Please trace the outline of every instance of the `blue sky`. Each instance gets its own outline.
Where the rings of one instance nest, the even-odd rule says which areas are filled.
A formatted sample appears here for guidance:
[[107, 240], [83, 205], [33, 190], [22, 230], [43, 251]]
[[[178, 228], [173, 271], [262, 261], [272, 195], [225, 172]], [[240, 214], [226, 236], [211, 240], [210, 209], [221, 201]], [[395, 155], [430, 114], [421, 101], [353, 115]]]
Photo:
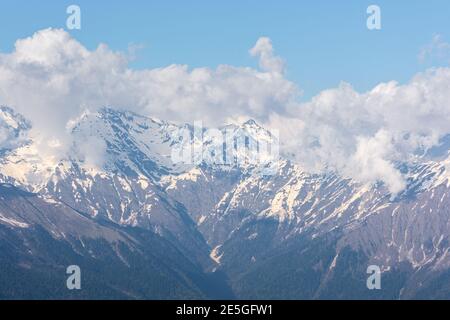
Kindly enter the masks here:
[[[247, 53], [261, 35], [272, 39], [276, 54], [284, 58], [287, 64], [287, 77], [302, 88], [306, 99], [324, 89], [337, 86], [341, 81], [347, 81], [360, 91], [368, 90], [379, 82], [391, 80], [406, 82], [416, 73], [433, 65], [448, 65], [448, 60], [420, 62], [417, 58], [421, 48], [431, 41], [434, 34], [440, 34], [445, 41], [450, 42], [450, 0], [414, 1], [371, 1], [359, 0], [333, 1], [329, 0], [307, 1], [201, 1], [197, 0], [187, 1], [120, 1], [52, 1], [16, 0], [0, 4], [0, 51], [10, 52], [16, 39], [29, 36], [38, 30], [49, 27], [64, 28], [67, 16], [65, 12], [67, 5], [78, 4], [82, 11], [82, 29], [70, 33], [89, 48], [93, 49], [102, 41], [115, 50], [126, 51], [130, 44], [142, 45], [132, 66], [136, 68], [151, 68], [164, 66], [174, 63], [196, 67], [205, 66], [214, 67], [220, 64], [255, 67], [258, 62]], [[382, 20], [382, 31], [369, 31], [366, 27], [366, 9], [371, 3], [381, 6]]]

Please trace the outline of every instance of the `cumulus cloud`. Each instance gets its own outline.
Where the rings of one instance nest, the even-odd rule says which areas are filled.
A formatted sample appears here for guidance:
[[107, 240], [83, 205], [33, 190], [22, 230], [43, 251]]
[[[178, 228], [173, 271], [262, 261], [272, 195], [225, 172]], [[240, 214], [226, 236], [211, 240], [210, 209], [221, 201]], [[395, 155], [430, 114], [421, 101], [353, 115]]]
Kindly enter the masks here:
[[402, 86], [395, 82], [382, 83], [366, 93], [358, 93], [348, 83], [343, 83], [337, 88], [325, 90], [308, 102], [296, 105], [288, 112], [289, 116], [273, 115], [271, 121], [273, 126], [285, 131], [284, 137], [296, 137], [296, 139], [284, 139], [284, 150], [291, 150], [296, 158], [311, 171], [330, 169], [335, 170], [346, 176], [351, 177], [363, 182], [384, 181], [392, 193], [400, 192], [405, 186], [405, 180], [396, 168], [396, 163], [414, 161], [432, 147], [438, 145], [443, 137], [450, 133], [450, 68], [438, 68], [417, 75], [408, 83]]
[[[38, 32], [29, 38], [18, 40], [12, 53], [0, 55], [0, 103], [12, 106], [33, 122], [34, 133], [40, 136], [43, 143], [57, 139], [61, 143], [52, 143], [52, 148], [47, 145], [41, 147], [49, 152], [63, 152], [70, 145], [67, 124], [87, 109], [95, 112], [98, 107], [108, 106], [129, 109], [138, 113], [173, 121], [192, 122], [199, 119], [211, 125], [217, 125], [243, 116], [262, 119], [266, 119], [268, 110], [282, 110], [298, 93], [295, 85], [282, 77], [276, 71], [266, 70], [259, 70], [222, 65], [215, 69], [205, 68], [190, 69], [185, 65], [172, 65], [162, 68], [136, 71], [128, 68], [127, 55], [111, 51], [106, 45], [102, 44], [91, 52], [63, 30], [47, 29]], [[268, 59], [265, 52], [261, 52], [261, 60]]]
[[[217, 126], [232, 121], [253, 118], [270, 128], [280, 130], [283, 153], [295, 159], [308, 171], [333, 170], [362, 182], [383, 181], [394, 194], [405, 187], [404, 178], [396, 168], [398, 162], [412, 161], [428, 149], [439, 144], [442, 138], [450, 132], [450, 68], [431, 69], [414, 77], [409, 83], [402, 85], [395, 82], [382, 83], [366, 93], [356, 92], [350, 84], [342, 83], [339, 87], [325, 90], [306, 103], [298, 103], [300, 88], [284, 77], [284, 61], [275, 55], [271, 40], [265, 37], [260, 38], [249, 53], [259, 59], [260, 69], [222, 65], [215, 68], [190, 68], [185, 65], [172, 65], [158, 69], [136, 70], [128, 68], [128, 55], [113, 51], [103, 44], [93, 51], [87, 49], [63, 30], [48, 29], [40, 31], [28, 38], [17, 41], [14, 52], [0, 55], [0, 104], [12, 106], [34, 124], [31, 133], [38, 142], [41, 153], [57, 156], [65, 155], [72, 144], [70, 131], [77, 119], [87, 110], [94, 112], [104, 106], [111, 106], [166, 120], [194, 123], [197, 119], [210, 126]], [[93, 141], [90, 146], [79, 148], [86, 161], [98, 164], [103, 156], [105, 148], [101, 141]]]
[[266, 37], [260, 37], [253, 48], [249, 51], [252, 56], [259, 57], [259, 64], [261, 69], [270, 72], [278, 73], [280, 74], [284, 72], [285, 65], [283, 60], [279, 57], [275, 56], [273, 47], [272, 43], [270, 39]]

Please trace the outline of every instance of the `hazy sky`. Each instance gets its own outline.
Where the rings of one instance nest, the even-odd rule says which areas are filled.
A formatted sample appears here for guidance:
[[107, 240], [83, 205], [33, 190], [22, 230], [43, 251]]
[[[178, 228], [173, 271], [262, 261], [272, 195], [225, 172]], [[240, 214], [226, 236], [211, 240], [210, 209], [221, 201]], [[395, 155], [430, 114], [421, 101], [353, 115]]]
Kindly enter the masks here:
[[[431, 66], [448, 65], [446, 59], [437, 58], [432, 61], [419, 61], [418, 56], [422, 48], [431, 42], [433, 35], [439, 34], [444, 41], [450, 42], [450, 0], [416, 1], [407, 0], [384, 1], [349, 0], [343, 1], [320, 0], [312, 1], [252, 1], [197, 1], [141, 1], [137, 0], [91, 1], [53, 1], [15, 0], [0, 3], [0, 50], [6, 52], [11, 51], [16, 40], [30, 36], [38, 30], [50, 27], [64, 28], [67, 16], [65, 11], [69, 4], [78, 4], [82, 11], [82, 30], [69, 32], [91, 50], [101, 42], [107, 43], [113, 50], [126, 51], [130, 45], [139, 48], [136, 59], [131, 65], [136, 68], [148, 68], [163, 67], [173, 63], [186, 64], [192, 67], [215, 67], [220, 64], [255, 67], [257, 62], [249, 56], [248, 50], [260, 36], [266, 36], [271, 39], [277, 54], [285, 59], [287, 66], [287, 77], [304, 90], [304, 99], [308, 99], [323, 89], [337, 86], [340, 81], [350, 82], [358, 91], [366, 91], [380, 82], [396, 79], [402, 83], [407, 82], [414, 74]], [[367, 8], [371, 3], [380, 6], [382, 15], [382, 30], [370, 31], [366, 28]]]

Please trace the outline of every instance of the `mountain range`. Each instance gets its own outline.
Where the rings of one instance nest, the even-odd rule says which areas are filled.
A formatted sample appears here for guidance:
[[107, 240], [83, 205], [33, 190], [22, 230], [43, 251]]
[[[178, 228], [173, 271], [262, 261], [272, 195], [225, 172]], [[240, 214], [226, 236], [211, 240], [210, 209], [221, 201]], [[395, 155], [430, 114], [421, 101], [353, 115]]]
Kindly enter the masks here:
[[[263, 154], [264, 161], [254, 162], [254, 152], [261, 156], [262, 142], [276, 142], [276, 136], [252, 120], [239, 124], [228, 125], [214, 131], [185, 124], [173, 123], [111, 108], [104, 108], [92, 113], [87, 112], [70, 127], [69, 151], [61, 155], [46, 156], [29, 133], [33, 124], [9, 107], [0, 107], [0, 171], [0, 298], [5, 299], [278, 299], [450, 299], [450, 160], [447, 148], [420, 157], [413, 163], [396, 163], [407, 181], [407, 188], [394, 196], [381, 182], [374, 185], [364, 184], [333, 172], [311, 173], [282, 153], [273, 158]], [[82, 271], [82, 290], [66, 289], [66, 268], [70, 265], [79, 265]], [[381, 290], [368, 290], [366, 283], [370, 265], [380, 266], [381, 274]], [[174, 161], [174, 151], [185, 152], [187, 146], [201, 149], [200, 156], [189, 162]], [[218, 132], [227, 137], [226, 143], [216, 137]], [[222, 161], [226, 158], [240, 161]]]

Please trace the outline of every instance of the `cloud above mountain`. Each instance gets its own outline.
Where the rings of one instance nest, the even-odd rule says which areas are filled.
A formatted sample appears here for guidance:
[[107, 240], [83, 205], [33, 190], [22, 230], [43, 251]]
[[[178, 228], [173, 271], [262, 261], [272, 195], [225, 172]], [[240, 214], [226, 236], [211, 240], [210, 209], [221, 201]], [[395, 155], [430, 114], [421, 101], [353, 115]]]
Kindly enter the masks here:
[[[128, 66], [129, 58], [126, 54], [113, 51], [103, 44], [94, 50], [89, 50], [63, 30], [45, 29], [28, 38], [17, 41], [13, 52], [0, 54], [0, 104], [11, 106], [32, 122], [32, 132], [43, 153], [58, 157], [64, 155], [71, 144], [70, 130], [76, 120], [87, 111], [93, 112], [104, 106], [111, 106], [166, 120], [192, 123], [200, 119], [207, 125], [215, 126], [252, 117], [270, 128], [281, 131], [282, 153], [294, 158], [308, 171], [335, 170], [344, 175], [366, 183], [383, 181], [394, 194], [405, 187], [405, 180], [395, 166], [397, 162], [412, 161], [429, 148], [438, 145], [442, 137], [450, 133], [450, 68], [432, 69], [417, 75], [408, 83], [403, 85], [393, 82], [381, 83], [368, 92], [360, 93], [354, 90], [350, 84], [342, 83], [339, 87], [325, 90], [306, 103], [299, 103], [300, 88], [285, 77], [285, 63], [275, 52], [270, 39], [265, 37], [259, 38], [249, 53], [259, 60], [259, 69], [222, 65], [215, 68], [190, 68], [185, 65], [172, 65], [158, 69], [133, 70]], [[85, 147], [86, 157], [96, 148]], [[92, 157], [98, 162], [99, 154]], [[92, 141], [92, 145], [98, 145], [99, 141]]]
[[269, 72], [280, 73], [281, 75], [284, 71], [285, 66], [284, 65], [284, 61], [279, 57], [275, 55], [272, 43], [270, 39], [266, 37], [260, 37], [253, 48], [249, 51], [251, 55], [255, 57], [259, 57], [259, 65], [262, 70]]
[[[112, 51], [105, 45], [101, 44], [91, 52], [62, 29], [47, 29], [38, 32], [29, 38], [18, 40], [12, 53], [0, 55], [0, 103], [13, 107], [33, 122], [34, 131], [44, 142], [57, 139], [62, 143], [53, 143], [51, 148], [45, 143], [41, 147], [50, 153], [65, 152], [64, 147], [69, 145], [70, 136], [67, 131], [67, 124], [87, 110], [93, 112], [102, 106], [112, 106], [159, 118], [191, 123], [195, 120], [203, 120], [205, 124], [216, 125], [243, 116], [267, 120], [267, 109], [283, 109], [298, 93], [295, 85], [286, 79], [276, 70], [259, 71], [250, 68], [221, 65], [215, 69], [205, 68], [190, 69], [185, 65], [172, 65], [162, 68], [136, 71], [128, 68], [128, 57], [124, 54]], [[264, 41], [265, 45], [254, 52], [260, 56], [261, 64], [271, 68], [278, 68], [276, 64], [277, 58], [272, 54], [270, 42]]]
[[367, 93], [357, 93], [350, 84], [343, 83], [337, 88], [325, 90], [308, 102], [297, 105], [288, 112], [289, 117], [275, 115], [271, 118], [274, 126], [291, 132], [285, 135], [295, 135], [298, 139], [288, 141], [284, 149], [305, 151], [294, 153], [299, 161], [311, 170], [321, 170], [324, 166], [364, 182], [384, 181], [392, 192], [400, 192], [405, 186], [405, 182], [395, 165], [396, 163], [414, 161], [432, 147], [438, 145], [443, 137], [450, 133], [450, 68], [430, 69], [416, 76], [407, 84], [401, 85], [394, 81], [380, 84]]

